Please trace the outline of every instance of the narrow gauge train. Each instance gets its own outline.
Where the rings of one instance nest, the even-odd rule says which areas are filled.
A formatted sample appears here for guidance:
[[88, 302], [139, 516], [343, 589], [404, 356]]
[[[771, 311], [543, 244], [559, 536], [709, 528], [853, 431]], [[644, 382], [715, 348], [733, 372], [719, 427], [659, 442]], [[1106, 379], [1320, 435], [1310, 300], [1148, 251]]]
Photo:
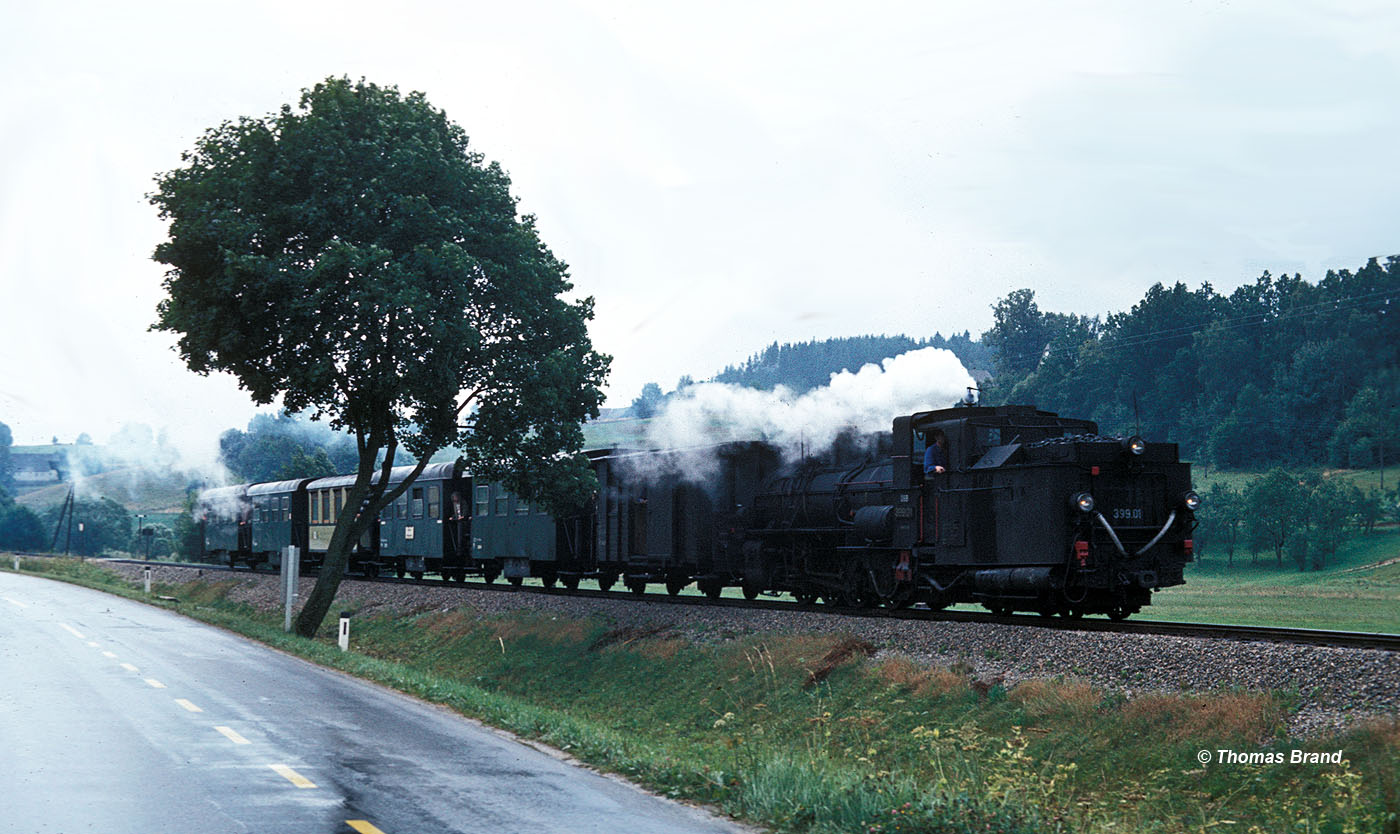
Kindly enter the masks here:
[[[1100, 437], [1095, 424], [1023, 406], [962, 406], [897, 417], [890, 432], [859, 451], [850, 443], [819, 458], [789, 464], [767, 443], [732, 443], [686, 453], [612, 449], [588, 453], [601, 486], [591, 505], [570, 516], [550, 516], [492, 483], [479, 483], [455, 464], [431, 465], [357, 545], [351, 568], [376, 576], [382, 570], [460, 580], [469, 574], [520, 582], [529, 575], [574, 589], [582, 578], [594, 578], [606, 590], [620, 579], [637, 594], [659, 582], [673, 595], [692, 582], [712, 598], [735, 586], [751, 599], [762, 593], [790, 593], [800, 601], [847, 606], [979, 603], [994, 612], [1033, 611], [1048, 615], [1126, 617], [1150, 602], [1152, 591], [1182, 583], [1184, 565], [1192, 559], [1194, 515], [1200, 503], [1175, 444]], [[232, 487], [206, 492], [206, 546], [213, 556], [254, 566], [277, 561], [277, 545], [300, 544], [312, 565], [323, 552], [350, 477]], [[921, 463], [926, 441], [937, 429], [948, 438], [946, 472], [925, 477]], [[391, 482], [411, 471], [398, 467]]]

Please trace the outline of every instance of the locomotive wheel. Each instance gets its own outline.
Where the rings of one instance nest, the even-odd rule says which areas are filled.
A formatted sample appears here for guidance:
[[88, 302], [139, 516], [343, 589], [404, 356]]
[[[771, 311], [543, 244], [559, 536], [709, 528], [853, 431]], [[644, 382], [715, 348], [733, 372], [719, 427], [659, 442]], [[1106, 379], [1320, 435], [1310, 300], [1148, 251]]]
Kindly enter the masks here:
[[689, 579], [677, 578], [673, 579], [668, 579], [666, 583], [666, 589], [668, 594], [672, 596], [677, 596], [684, 587], [689, 583]]
[[751, 601], [756, 599], [759, 595], [761, 591], [760, 587], [756, 585], [746, 583], [742, 585], [742, 592], [745, 599]]
[[1132, 612], [1127, 607], [1119, 606], [1109, 610], [1108, 615], [1109, 619], [1115, 621], [1124, 621]]
[[715, 581], [701, 583], [700, 590], [710, 599], [719, 599], [723, 592], [724, 586], [721, 582]]
[[551, 589], [555, 587], [557, 580], [557, 575], [550, 573], [543, 576], [542, 579], [543, 586], [547, 589]]
[[1082, 619], [1084, 615], [1083, 609], [1077, 608], [1072, 608], [1063, 613], [1068, 618], [1074, 620]]
[[424, 573], [423, 571], [412, 571], [408, 574], [414, 579], [419, 580], [423, 579]]
[[618, 578], [617, 574], [603, 574], [598, 577], [598, 584], [601, 591], [607, 591], [611, 589], [617, 580]]
[[[483, 576], [484, 581], [488, 584], [492, 584], [499, 576], [499, 571], [491, 570], [486, 570]], [[456, 575], [460, 578], [465, 574], [459, 573]]]
[[798, 603], [802, 605], [814, 605], [818, 597], [817, 592], [805, 591], [794, 592], [794, 596]]
[[989, 609], [994, 616], [1003, 617], [1008, 617], [1012, 614], [1012, 610], [1009, 606], [996, 605], [989, 608]]
[[509, 583], [510, 584], [515, 587], [521, 587], [523, 584], [523, 577], [519, 576], [511, 576], [507, 578]]
[[569, 590], [577, 590], [580, 580], [577, 575], [567, 575], [560, 578], [564, 587]]
[[645, 580], [628, 578], [623, 581], [628, 590], [637, 595], [641, 595], [645, 593], [647, 584]]

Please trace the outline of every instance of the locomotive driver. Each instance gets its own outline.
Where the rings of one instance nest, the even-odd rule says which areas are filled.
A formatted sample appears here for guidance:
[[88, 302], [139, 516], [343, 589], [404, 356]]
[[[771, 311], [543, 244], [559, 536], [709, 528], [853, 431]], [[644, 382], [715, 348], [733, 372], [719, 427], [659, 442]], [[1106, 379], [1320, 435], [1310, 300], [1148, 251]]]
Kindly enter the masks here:
[[926, 478], [938, 474], [942, 474], [946, 471], [947, 459], [946, 449], [947, 443], [946, 434], [940, 429], [934, 428], [927, 435], [928, 444], [924, 457], [924, 473]]

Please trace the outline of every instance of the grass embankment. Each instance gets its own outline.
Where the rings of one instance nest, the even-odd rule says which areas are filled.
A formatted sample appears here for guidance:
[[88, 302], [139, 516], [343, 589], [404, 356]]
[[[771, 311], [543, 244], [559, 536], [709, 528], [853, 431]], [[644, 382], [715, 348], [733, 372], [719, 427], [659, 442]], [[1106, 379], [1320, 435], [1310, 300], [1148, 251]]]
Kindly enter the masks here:
[[[697, 644], [667, 630], [617, 630], [598, 620], [569, 620], [526, 614], [486, 617], [467, 609], [407, 616], [358, 618], [353, 629], [354, 651], [343, 655], [334, 648], [334, 621], [316, 642], [282, 634], [279, 617], [225, 599], [232, 582], [204, 582], [160, 589], [181, 599], [179, 610], [321, 663], [372, 679], [567, 751], [579, 759], [632, 778], [666, 795], [700, 801], [778, 830], [822, 832], [1194, 832], [1219, 829], [1247, 832], [1395, 832], [1400, 797], [1400, 722], [1393, 720], [1302, 743], [1283, 737], [1288, 695], [1233, 692], [1205, 696], [1153, 695], [1129, 699], [1072, 681], [1033, 681], [1005, 689], [959, 668], [924, 668], [902, 658], [873, 659], [873, 646], [842, 637], [757, 635], [715, 644]], [[1318, 752], [1342, 749], [1346, 762], [1334, 765], [1201, 765], [1200, 750], [1285, 754], [1296, 748]], [[23, 568], [138, 598], [140, 590], [98, 566], [67, 560], [30, 559]]]

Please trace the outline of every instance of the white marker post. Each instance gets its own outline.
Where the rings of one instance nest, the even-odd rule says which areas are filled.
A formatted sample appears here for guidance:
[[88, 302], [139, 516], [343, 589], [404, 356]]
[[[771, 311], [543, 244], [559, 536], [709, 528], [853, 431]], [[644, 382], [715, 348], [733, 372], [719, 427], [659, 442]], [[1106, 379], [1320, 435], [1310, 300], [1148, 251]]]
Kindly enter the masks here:
[[15, 572], [20, 570], [20, 558], [17, 554], [13, 558], [14, 568]]
[[283, 589], [285, 612], [284, 631], [290, 633], [292, 629], [292, 614], [297, 594], [299, 579], [299, 557], [300, 549], [293, 545], [284, 548], [282, 554], [281, 573], [283, 584]]
[[349, 643], [349, 633], [351, 612], [341, 612], [339, 622], [338, 644], [341, 651], [348, 651]]
[[144, 587], [145, 593], [149, 595], [151, 592], [151, 568], [145, 567], [143, 570]]

